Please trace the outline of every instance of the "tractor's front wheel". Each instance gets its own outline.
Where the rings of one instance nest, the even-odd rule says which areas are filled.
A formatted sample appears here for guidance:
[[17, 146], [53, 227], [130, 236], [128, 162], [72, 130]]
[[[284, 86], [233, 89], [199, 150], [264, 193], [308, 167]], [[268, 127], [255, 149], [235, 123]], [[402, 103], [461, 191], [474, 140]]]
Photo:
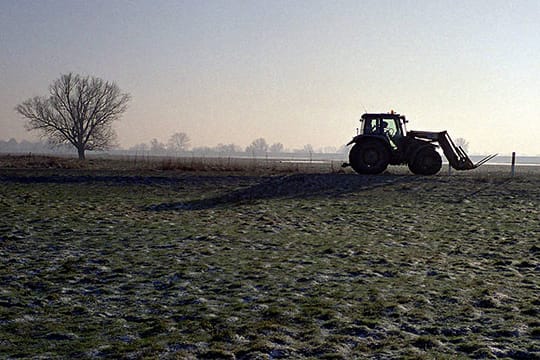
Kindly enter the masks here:
[[388, 166], [390, 158], [390, 154], [388, 149], [382, 142], [370, 139], [368, 139], [355, 144], [351, 149], [349, 153], [349, 162], [351, 166], [357, 173], [364, 174], [378, 174], [383, 172]]
[[442, 161], [441, 157], [438, 152], [431, 148], [424, 148], [417, 153], [412, 162], [409, 162], [408, 166], [411, 171], [415, 174], [420, 175], [433, 175], [440, 171], [442, 165]]

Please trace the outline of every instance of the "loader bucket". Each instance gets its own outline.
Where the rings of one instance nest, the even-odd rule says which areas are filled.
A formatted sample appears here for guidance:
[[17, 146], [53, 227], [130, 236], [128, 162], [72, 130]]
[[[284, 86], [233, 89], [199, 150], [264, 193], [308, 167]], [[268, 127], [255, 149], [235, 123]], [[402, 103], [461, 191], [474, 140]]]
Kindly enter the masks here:
[[474, 169], [484, 164], [488, 161], [495, 157], [497, 154], [487, 156], [475, 164], [471, 160], [465, 152], [460, 146], [456, 146], [446, 131], [442, 131], [439, 135], [438, 141], [444, 153], [450, 164], [454, 169], [459, 170], [469, 170]]

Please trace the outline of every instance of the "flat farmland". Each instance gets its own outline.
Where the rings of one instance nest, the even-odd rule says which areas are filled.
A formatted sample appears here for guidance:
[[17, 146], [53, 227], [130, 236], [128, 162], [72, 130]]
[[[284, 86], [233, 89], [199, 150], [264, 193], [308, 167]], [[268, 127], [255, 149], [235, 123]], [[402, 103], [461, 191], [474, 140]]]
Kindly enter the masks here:
[[540, 173], [532, 171], [511, 178], [502, 170], [419, 177], [400, 170], [379, 176], [364, 176], [327, 170], [263, 171], [201, 171], [122, 170], [54, 165], [48, 168], [41, 163], [27, 168], [5, 166], [0, 169], [0, 352], [4, 358], [310, 359], [477, 358], [539, 359], [540, 355]]

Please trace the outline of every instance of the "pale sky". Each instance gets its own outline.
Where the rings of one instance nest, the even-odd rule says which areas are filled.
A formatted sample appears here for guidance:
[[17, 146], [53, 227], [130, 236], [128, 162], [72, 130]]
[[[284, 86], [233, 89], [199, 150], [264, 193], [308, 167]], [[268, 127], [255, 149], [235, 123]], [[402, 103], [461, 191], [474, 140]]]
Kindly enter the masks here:
[[129, 108], [116, 127], [121, 145], [127, 147], [156, 138], [164, 143], [173, 132], [187, 132], [194, 146], [234, 143], [243, 147], [262, 136], [268, 143], [281, 142], [288, 148], [339, 146], [350, 141], [362, 112], [386, 112], [394, 109], [410, 118], [409, 129], [438, 131], [447, 129], [451, 136], [468, 139], [471, 153], [540, 154], [540, 119], [540, 0], [480, 0], [394, 0], [309, 1], [293, 0], [212, 1], [206, 0], [168, 1], [0, 0], [0, 139], [34, 139], [13, 109], [19, 103], [34, 95], [46, 95], [50, 84], [62, 74], [73, 72], [116, 82], [122, 90], [133, 95]]

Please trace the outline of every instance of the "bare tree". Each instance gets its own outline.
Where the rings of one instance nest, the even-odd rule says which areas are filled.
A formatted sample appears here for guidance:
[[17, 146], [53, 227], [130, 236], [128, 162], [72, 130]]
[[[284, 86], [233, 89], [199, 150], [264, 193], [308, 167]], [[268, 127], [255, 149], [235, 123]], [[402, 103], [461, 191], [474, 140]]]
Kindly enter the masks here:
[[154, 154], [163, 154], [166, 152], [166, 148], [165, 144], [164, 144], [155, 138], [153, 138], [150, 142], [150, 152]]
[[304, 145], [304, 146], [302, 151], [307, 154], [311, 154], [310, 155], [314, 153], [314, 149], [312, 145], [311, 144], [308, 144]]
[[273, 144], [269, 147], [269, 151], [272, 153], [279, 153], [283, 152], [284, 148], [284, 145], [281, 143], [278, 142]]
[[469, 143], [466, 139], [459, 137], [461, 138], [456, 138], [454, 142], [456, 146], [458, 146], [462, 148], [465, 152], [468, 152]]
[[180, 132], [179, 132], [172, 134], [168, 141], [167, 147], [169, 151], [175, 152], [179, 152], [188, 150], [190, 146], [190, 139], [189, 137], [186, 133]]
[[225, 154], [233, 154], [242, 151], [241, 147], [232, 143], [230, 144], [223, 144], [221, 143], [214, 147], [214, 151], [218, 153]]
[[127, 109], [127, 104], [130, 99], [130, 94], [122, 93], [116, 84], [97, 78], [69, 73], [60, 77], [49, 86], [49, 97], [37, 97], [31, 98], [16, 106], [15, 110], [27, 120], [26, 127], [28, 131], [36, 130], [51, 143], [56, 145], [65, 144], [70, 144], [77, 148], [79, 159], [85, 159], [85, 150], [105, 150], [115, 145], [116, 135], [111, 123], [120, 118]]
[[259, 154], [265, 154], [268, 150], [268, 145], [265, 139], [263, 138], [259, 138], [255, 140], [247, 147], [246, 146], [246, 151], [247, 153], [251, 153], [254, 155]]

